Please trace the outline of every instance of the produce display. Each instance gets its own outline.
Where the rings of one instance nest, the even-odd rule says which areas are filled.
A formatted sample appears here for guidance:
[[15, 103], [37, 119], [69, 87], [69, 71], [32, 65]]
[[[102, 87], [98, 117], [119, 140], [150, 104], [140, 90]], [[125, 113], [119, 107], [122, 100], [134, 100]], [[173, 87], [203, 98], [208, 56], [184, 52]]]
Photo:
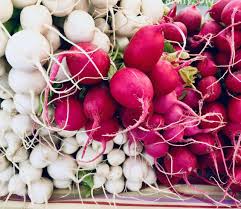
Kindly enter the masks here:
[[[7, 201], [12, 195], [16, 195], [35, 204], [47, 204], [56, 189], [78, 190], [79, 198], [93, 197], [98, 193], [118, 195], [125, 192], [139, 192], [144, 188], [150, 187], [157, 192], [161, 190], [160, 186], [165, 186], [176, 195], [180, 195], [174, 186], [178, 184], [185, 184], [214, 204], [221, 205], [227, 197], [240, 207], [241, 202], [237, 195], [241, 190], [241, 5], [241, 0], [217, 0], [204, 12], [199, 9], [200, 1], [181, 8], [174, 2], [170, 4], [159, 0], [6, 0], [0, 0], [0, 185], [0, 197]], [[196, 185], [203, 184], [219, 187], [223, 194], [222, 199], [216, 200]]]

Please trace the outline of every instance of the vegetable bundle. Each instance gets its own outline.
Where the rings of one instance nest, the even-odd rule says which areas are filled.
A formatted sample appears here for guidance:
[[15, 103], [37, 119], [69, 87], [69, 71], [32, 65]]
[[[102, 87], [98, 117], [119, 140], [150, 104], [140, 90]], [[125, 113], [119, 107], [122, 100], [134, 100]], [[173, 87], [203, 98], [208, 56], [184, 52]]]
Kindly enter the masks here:
[[[160, 192], [159, 185], [165, 185], [178, 195], [174, 184], [186, 184], [191, 188], [204, 195], [216, 204], [221, 204], [227, 196], [239, 205], [240, 201], [235, 197], [241, 189], [240, 133], [241, 129], [241, 68], [241, 0], [218, 0], [207, 12], [210, 17], [204, 20], [198, 8], [198, 3], [178, 11], [175, 3], [170, 9], [159, 0], [67, 0], [63, 2], [59, 0], [27, 0], [0, 0], [0, 96], [1, 100], [0, 121], [0, 144], [1, 148], [0, 163], [0, 196], [10, 198], [13, 194], [24, 197], [28, 196], [33, 203], [47, 203], [55, 188], [71, 190], [74, 184], [79, 191], [79, 195], [85, 197], [93, 196], [95, 192], [100, 190], [117, 195], [126, 189], [130, 191], [139, 191], [144, 187], [151, 187]], [[194, 186], [196, 182], [217, 186], [222, 189], [224, 196], [221, 200], [215, 200], [205, 192]]]

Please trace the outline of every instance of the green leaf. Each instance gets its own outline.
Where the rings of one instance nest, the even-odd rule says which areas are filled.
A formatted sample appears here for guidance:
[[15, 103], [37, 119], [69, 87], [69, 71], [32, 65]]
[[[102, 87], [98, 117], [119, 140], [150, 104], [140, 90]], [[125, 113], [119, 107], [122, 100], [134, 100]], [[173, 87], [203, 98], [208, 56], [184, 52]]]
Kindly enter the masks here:
[[194, 67], [188, 66], [189, 67], [185, 67], [179, 70], [179, 73], [184, 82], [185, 82], [186, 86], [193, 86], [194, 83], [198, 73], [198, 69]]
[[165, 42], [164, 45], [164, 51], [170, 53], [176, 52], [175, 51], [175, 50], [171, 43], [167, 42]]
[[86, 198], [90, 197], [91, 195], [91, 188], [85, 185], [80, 185], [80, 191], [81, 197]]
[[90, 188], [92, 188], [94, 185], [93, 175], [86, 175], [92, 172], [84, 171], [79, 171], [78, 175], [79, 179], [83, 178], [84, 176], [84, 178], [81, 183], [81, 184]]
[[112, 65], [111, 65], [109, 70], [108, 75], [109, 80], [112, 78], [117, 71], [116, 67]]

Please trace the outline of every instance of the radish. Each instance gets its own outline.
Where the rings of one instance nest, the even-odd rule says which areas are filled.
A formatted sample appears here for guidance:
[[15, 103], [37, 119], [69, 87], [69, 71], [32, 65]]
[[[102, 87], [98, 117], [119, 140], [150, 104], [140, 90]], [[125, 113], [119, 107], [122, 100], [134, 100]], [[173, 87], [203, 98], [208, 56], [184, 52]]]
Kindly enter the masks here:
[[[97, 141], [93, 140], [92, 145], [93, 150], [99, 153], [107, 154], [111, 152], [113, 150], [114, 144], [112, 140], [106, 142], [106, 147], [104, 148], [103, 148], [103, 147], [102, 143]], [[103, 149], [106, 149], [105, 150], [103, 153]]]
[[168, 141], [172, 143], [177, 143], [182, 142], [184, 141], [183, 136], [184, 138], [184, 128], [180, 125], [175, 125], [177, 126], [167, 128], [163, 133], [163, 137]]
[[58, 127], [65, 130], [72, 131], [78, 130], [83, 127], [86, 121], [83, 110], [83, 107], [82, 102], [72, 97], [67, 97], [69, 98], [65, 98], [61, 101], [56, 104], [55, 111], [55, 121]]
[[131, 38], [139, 29], [147, 25], [151, 24], [151, 23], [148, 17], [144, 16], [139, 16], [127, 15], [121, 10], [120, 10], [116, 12], [114, 16], [115, 20], [114, 25], [115, 23], [116, 33], [118, 36]]
[[[113, 138], [113, 142], [118, 145], [121, 145], [126, 143], [127, 141], [127, 137], [126, 133], [120, 134], [121, 133], [117, 133], [117, 135]], [[121, 128], [119, 131], [120, 132], [122, 132]]]
[[200, 95], [194, 90], [191, 88], [185, 88], [184, 93], [185, 91], [186, 96], [185, 94], [185, 97], [181, 100], [189, 106], [194, 109], [198, 108], [200, 99]]
[[157, 172], [157, 178], [158, 180], [161, 184], [162, 185], [169, 187], [172, 187], [180, 182], [181, 178], [173, 175], [167, 175], [161, 172]]
[[68, 154], [72, 154], [76, 152], [78, 150], [79, 146], [75, 138], [73, 137], [69, 137], [71, 138], [64, 138], [62, 142], [61, 143], [61, 150], [64, 152], [62, 153]]
[[0, 28], [0, 57], [4, 56], [5, 55], [5, 51], [7, 44], [9, 38], [8, 37], [6, 33]]
[[28, 6], [33, 5], [37, 3], [37, 0], [23, 0], [25, 1], [21, 0], [12, 0], [13, 5], [16, 9], [17, 8], [21, 9]]
[[20, 163], [19, 166], [19, 174], [21, 178], [22, 181], [26, 184], [30, 184], [30, 182], [35, 181], [40, 179], [42, 175], [42, 169], [40, 168], [36, 168], [32, 166], [29, 160], [27, 160], [25, 161]]
[[147, 176], [144, 180], [145, 183], [151, 185], [156, 183], [157, 179], [156, 174], [152, 167], [148, 167], [148, 172]]
[[[172, 174], [175, 176], [184, 178], [185, 182], [187, 179], [187, 178], [191, 173], [196, 171], [197, 167], [197, 160], [195, 155], [185, 147], [175, 147], [170, 150], [168, 155], [164, 158], [164, 163], [165, 167], [167, 170], [167, 172]], [[181, 158], [179, 157], [182, 156]]]
[[127, 189], [133, 192], [137, 192], [140, 191], [141, 187], [142, 189], [142, 181], [132, 181], [127, 179], [126, 184], [127, 185], [125, 185]]
[[88, 12], [89, 10], [90, 5], [88, 4], [90, 4], [89, 0], [74, 0], [76, 1], [74, 9], [77, 10], [82, 10]]
[[12, 99], [6, 99], [2, 101], [1, 106], [2, 110], [3, 110], [11, 114], [12, 115], [16, 114], [16, 110], [15, 105]]
[[231, 73], [227, 75], [225, 82], [227, 90], [231, 91], [231, 92], [239, 94], [240, 92], [241, 94], [241, 71], [237, 71], [232, 74]]
[[109, 52], [111, 44], [109, 37], [104, 33], [99, 30], [96, 29], [95, 32], [93, 39], [91, 43], [92, 43], [98, 47], [99, 48], [103, 50], [107, 53]]
[[141, 155], [143, 155], [143, 157], [146, 161], [149, 166], [153, 166], [155, 162], [155, 160], [152, 156], [145, 152]]
[[218, 23], [212, 20], [209, 20], [207, 21], [203, 24], [199, 33], [199, 34], [194, 36], [194, 37], [199, 39], [201, 38], [205, 38], [205, 36], [210, 35], [214, 36], [218, 34], [223, 29], [221, 25]]
[[35, 95], [32, 99], [30, 95], [24, 94], [20, 94], [16, 93], [13, 98], [13, 101], [16, 109], [19, 113], [23, 114], [27, 114], [36, 113], [38, 111], [39, 105], [39, 98], [36, 96]]
[[[151, 70], [160, 58], [163, 52], [164, 46], [164, 38], [161, 32], [160, 26], [146, 26], [138, 30], [132, 38], [130, 42], [126, 48], [124, 52], [124, 62], [127, 67], [131, 67], [136, 68], [144, 72], [147, 72]], [[140, 41], [142, 43], [142, 47], [140, 49], [139, 45]]]
[[122, 172], [122, 167], [118, 166], [111, 166], [110, 169], [108, 176], [106, 176], [107, 180], [116, 180], [122, 177], [123, 171]]
[[0, 172], [4, 171], [9, 165], [10, 163], [9, 162], [3, 154], [0, 154]]
[[230, 1], [231, 0], [219, 0], [215, 2], [209, 10], [209, 15], [217, 22], [221, 22], [221, 15], [224, 8]]
[[0, 98], [3, 99], [9, 99], [13, 97], [13, 90], [10, 88], [12, 88], [9, 82], [8, 81], [8, 76], [10, 75], [5, 74], [1, 76], [0, 79]]
[[159, 95], [155, 97], [153, 102], [154, 106], [154, 111], [161, 114], [165, 113], [170, 109], [173, 104], [175, 104], [175, 102], [177, 99], [175, 92], [171, 92], [171, 93], [164, 95]]
[[15, 194], [16, 195], [21, 196], [25, 196], [27, 192], [26, 184], [23, 182], [19, 174], [15, 174], [17, 175], [12, 176], [10, 180], [9, 179], [8, 187], [9, 195]]
[[205, 99], [205, 101], [210, 102], [212, 102], [216, 100], [220, 97], [221, 93], [221, 86], [220, 82], [217, 82], [217, 79], [213, 76], [209, 76], [204, 78], [198, 83], [198, 90], [201, 91]]
[[161, 19], [163, 17], [164, 11], [164, 6], [162, 0], [142, 0], [141, 11], [142, 15], [146, 16], [146, 17], [150, 18], [151, 22], [154, 23], [158, 23]]
[[16, 135], [20, 137], [24, 137], [32, 135], [34, 130], [34, 123], [30, 117], [31, 116], [29, 116], [25, 114], [18, 114], [12, 118], [11, 127], [13, 131]]
[[140, 0], [121, 0], [120, 2], [120, 6], [122, 9], [124, 13], [124, 14], [129, 15], [138, 16], [141, 12], [142, 1]]
[[178, 73], [175, 71], [173, 66], [167, 61], [163, 61], [161, 60], [152, 68], [150, 74], [150, 78], [153, 84], [154, 90], [157, 95], [164, 95], [168, 94], [174, 90], [177, 86], [177, 85], [179, 78]]
[[21, 10], [20, 19], [21, 25], [23, 29], [28, 29], [33, 30], [40, 33], [44, 34], [48, 29], [45, 25], [52, 26], [52, 17], [49, 11], [46, 6], [40, 5], [33, 5], [25, 7], [24, 7], [22, 11]]
[[[130, 126], [130, 128], [129, 129], [137, 127], [139, 124], [143, 122], [148, 114], [148, 110], [150, 106], [150, 101], [152, 101], [153, 95], [153, 88], [152, 84], [150, 80], [145, 74], [138, 70], [133, 68], [122, 68], [121, 70], [117, 71], [110, 81], [110, 90], [112, 95], [117, 101], [119, 103], [124, 106], [128, 108], [132, 108], [136, 109], [142, 107], [142, 113], [141, 115], [134, 125]], [[126, 99], [128, 98], [133, 98], [132, 100]]]
[[182, 118], [183, 120], [183, 114], [184, 116], [183, 110], [179, 105], [175, 104], [164, 114], [165, 122], [165, 124], [169, 124], [174, 123], [181, 120]]
[[88, 145], [85, 151], [85, 155], [83, 155], [84, 149], [85, 148], [82, 148], [78, 151], [76, 156], [76, 160], [79, 166], [79, 167], [83, 168], [87, 170], [92, 170], [96, 168], [98, 164], [102, 161], [103, 158], [104, 157], [95, 151], [89, 146]]
[[77, 134], [77, 131], [72, 131], [62, 130], [57, 132], [59, 136], [66, 138], [73, 137]]
[[0, 129], [2, 133], [6, 131], [10, 130], [12, 122], [12, 118], [10, 114], [10, 113], [7, 112], [3, 110], [0, 110]]
[[4, 23], [8, 21], [12, 16], [13, 12], [13, 5], [11, 0], [1, 0], [0, 3], [0, 22]]
[[37, 94], [40, 94], [45, 87], [46, 85], [46, 83], [42, 75], [39, 71], [36, 70], [31, 72], [24, 72], [19, 70], [11, 69], [9, 73], [8, 78], [9, 86], [17, 93], [28, 93], [33, 92]]
[[199, 30], [199, 29], [201, 25], [202, 17], [200, 12], [198, 8], [194, 5], [192, 6], [186, 7], [186, 8], [180, 11], [174, 19], [176, 21], [178, 21], [184, 23], [186, 26], [189, 34], [190, 32], [191, 34]]
[[[88, 58], [84, 53], [79, 53], [79, 49], [75, 46], [70, 49], [70, 51], [76, 51], [76, 53], [71, 54], [67, 55], [66, 59], [68, 67], [69, 67], [70, 74], [74, 77], [74, 79], [82, 84], [95, 84], [99, 83], [102, 79], [102, 78], [106, 77], [109, 70], [110, 64], [110, 60], [108, 54], [101, 49], [97, 49], [97, 48], [98, 47], [93, 44], [89, 43], [79, 43], [78, 46], [79, 47], [87, 53], [90, 53]], [[92, 58], [92, 61], [88, 60]]]
[[58, 17], [62, 17], [66, 16], [71, 13], [75, 6], [75, 0], [65, 0], [64, 2], [60, 0], [54, 0], [56, 1], [48, 0], [42, 0], [43, 5], [47, 7], [51, 13], [53, 15]]
[[198, 62], [197, 66], [198, 70], [202, 77], [213, 76], [217, 73], [218, 69], [211, 54], [212, 53], [206, 52], [204, 52], [203, 55], [204, 56], [206, 57], [202, 60]]
[[42, 178], [40, 179], [35, 181], [30, 184], [30, 186], [28, 186], [28, 195], [32, 203], [39, 204], [47, 203], [47, 202], [51, 196], [53, 192], [53, 182], [46, 178]]
[[[35, 31], [29, 30], [23, 30], [14, 34], [9, 40], [5, 52], [7, 60], [12, 67], [17, 70], [26, 71], [33, 71], [37, 66], [39, 69], [39, 63], [40, 63], [44, 64], [46, 61], [49, 55], [50, 51], [50, 47], [48, 42], [43, 35]], [[33, 79], [28, 79], [27, 83], [32, 80]], [[31, 18], [31, 17], [29, 19], [33, 20]], [[21, 49], [25, 49], [24, 51]]]
[[[240, 0], [232, 0], [225, 6], [221, 14], [221, 18], [222, 22], [226, 25], [231, 25], [232, 23], [232, 18], [234, 23], [237, 23], [241, 21], [241, 17], [240, 13], [241, 9]], [[240, 28], [240, 24], [238, 27]]]
[[237, 70], [241, 69], [241, 50], [237, 50], [235, 56], [235, 58], [234, 63], [238, 63], [235, 65], [234, 64], [234, 68]]
[[241, 125], [240, 123], [236, 123], [230, 122], [222, 129], [224, 130], [222, 130], [226, 137], [227, 136], [232, 142], [232, 144], [235, 140], [235, 137], [238, 136], [241, 131]]
[[152, 129], [159, 128], [164, 126], [164, 117], [162, 115], [154, 113], [155, 114], [153, 114], [150, 116], [148, 118], [146, 122], [146, 124], [145, 124], [148, 129]]
[[[81, 129], [77, 132], [76, 136], [76, 140], [80, 147], [81, 146], [85, 146], [89, 138], [87, 134], [85, 129]], [[91, 143], [91, 142], [92, 141], [88, 142]]]
[[124, 144], [123, 149], [124, 153], [128, 156], [130, 157], [132, 156], [136, 156], [140, 154], [141, 154], [141, 153], [143, 149], [143, 147], [141, 143], [137, 141], [138, 142], [133, 142], [129, 143], [129, 142]]
[[121, 37], [117, 36], [116, 39], [117, 44], [120, 48], [120, 49], [124, 51], [124, 49], [128, 46], [129, 42], [129, 39], [126, 37]]
[[[89, 42], [93, 39], [94, 35], [95, 28], [95, 24], [93, 19], [87, 12], [79, 10], [74, 10], [76, 11], [72, 11], [66, 19], [64, 25], [64, 30], [65, 34], [69, 40], [76, 43], [81, 42]], [[75, 30], [72, 29], [75, 28]]]
[[106, 33], [110, 30], [110, 26], [109, 26], [108, 22], [105, 22], [107, 21], [103, 18], [96, 18], [95, 21], [95, 25], [101, 32]]
[[30, 155], [29, 159], [32, 165], [36, 168], [44, 168], [51, 164], [53, 162], [57, 160], [58, 154], [57, 150], [55, 150], [51, 147], [50, 147], [46, 144], [37, 144], [33, 149]]
[[110, 169], [109, 165], [105, 163], [100, 163], [102, 164], [98, 164], [96, 168], [96, 174], [100, 176], [107, 177], [109, 176]]
[[204, 155], [209, 153], [213, 151], [213, 146], [215, 145], [215, 141], [214, 137], [210, 134], [198, 134], [194, 136], [193, 135], [193, 140], [194, 138], [195, 142], [189, 146], [191, 151], [196, 155]]
[[113, 149], [109, 154], [108, 152], [107, 159], [110, 165], [114, 166], [118, 166], [122, 164], [125, 160], [125, 153], [121, 150], [117, 149]]
[[[48, 41], [54, 52], [61, 46], [61, 41], [59, 36], [55, 31], [48, 29], [50, 30], [48, 30], [43, 34]], [[59, 30], [55, 27], [54, 28], [55, 30]]]
[[10, 162], [11, 161], [13, 163], [20, 163], [26, 161], [29, 157], [29, 153], [24, 146], [20, 147], [14, 154], [15, 155], [11, 155], [9, 156], [6, 152], [6, 156]]
[[119, 0], [108, 0], [107, 2], [104, 0], [91, 0], [91, 4], [92, 3], [94, 7], [101, 9], [107, 8], [111, 8], [116, 5]]
[[0, 197], [4, 197], [4, 196], [8, 195], [9, 191], [8, 193], [8, 182], [0, 182]]
[[93, 176], [93, 181], [94, 183], [93, 188], [95, 189], [103, 187], [104, 183], [105, 185], [106, 179], [104, 176], [100, 176], [96, 174]]
[[48, 165], [47, 169], [48, 173], [53, 179], [64, 180], [68, 180], [70, 179], [76, 181], [76, 179], [75, 175], [77, 171], [77, 164], [72, 156], [68, 155], [59, 155], [57, 159], [50, 164]]
[[1, 182], [8, 182], [14, 174], [15, 170], [14, 172], [14, 167], [11, 165], [9, 165], [6, 169], [0, 172], [0, 176]]
[[124, 179], [122, 178], [120, 178], [116, 180], [110, 180], [106, 181], [105, 185], [105, 189], [110, 193], [114, 195], [120, 193], [124, 190], [124, 185], [125, 187]]
[[202, 128], [207, 129], [216, 129], [222, 126], [224, 122], [226, 122], [227, 117], [226, 114], [226, 110], [224, 106], [225, 105], [219, 104], [221, 103], [217, 103], [213, 102], [215, 103], [210, 103], [205, 105], [203, 108], [203, 115], [213, 113], [213, 115], [209, 116], [208, 115], [205, 119], [208, 121], [202, 121], [200, 125], [201, 125]]
[[[172, 41], [181, 43], [185, 41], [184, 38], [185, 37], [186, 39], [187, 35], [187, 29], [185, 25], [181, 22], [175, 22], [171, 23], [164, 23], [161, 25], [164, 35], [165, 39], [170, 40]], [[181, 34], [181, 30], [182, 32], [184, 34]], [[179, 27], [179, 31], [178, 29]]]
[[7, 142], [7, 146], [6, 155], [7, 157], [15, 154], [16, 151], [21, 147], [22, 143], [22, 142], [21, 138], [17, 135], [16, 135], [12, 132], [7, 132], [4, 136]]
[[143, 181], [146, 177], [148, 173], [148, 166], [145, 160], [138, 156], [136, 157], [130, 157], [126, 159], [123, 165], [123, 173], [125, 177], [129, 180], [134, 181]]
[[241, 108], [240, 110], [241, 106], [241, 96], [237, 96], [236, 98], [231, 98], [229, 101], [227, 108], [227, 114], [230, 121], [238, 123], [241, 123]]
[[53, 182], [54, 187], [58, 189], [66, 189], [71, 188], [72, 181], [70, 180], [62, 180], [54, 179]]

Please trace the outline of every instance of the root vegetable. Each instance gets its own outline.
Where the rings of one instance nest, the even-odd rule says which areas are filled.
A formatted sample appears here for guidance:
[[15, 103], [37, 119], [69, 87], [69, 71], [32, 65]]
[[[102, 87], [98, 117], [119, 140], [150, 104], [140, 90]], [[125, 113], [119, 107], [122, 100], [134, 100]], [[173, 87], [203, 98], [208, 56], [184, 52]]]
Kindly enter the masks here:
[[[111, 152], [113, 150], [114, 144], [112, 140], [111, 140], [107, 142], [106, 143], [106, 147], [104, 148], [102, 143], [94, 140], [92, 143], [92, 146], [93, 150], [99, 153], [107, 154]], [[103, 150], [103, 149], [105, 149], [104, 153]]]
[[62, 180], [54, 179], [53, 182], [55, 188], [60, 189], [66, 189], [71, 188], [72, 181], [70, 180]]
[[0, 28], [0, 57], [3, 57], [5, 55], [6, 45], [7, 47], [8, 38], [7, 34]]
[[111, 43], [109, 37], [104, 33], [96, 29], [94, 35], [92, 42], [95, 45], [99, 48], [100, 48], [106, 52], [107, 53], [109, 52], [111, 45]]
[[13, 5], [11, 0], [1, 0], [0, 3], [0, 22], [4, 23], [8, 21], [12, 16], [13, 12]]
[[33, 5], [37, 3], [37, 0], [23, 0], [25, 1], [21, 0], [12, 0], [13, 6], [16, 8], [21, 9], [28, 6]]
[[140, 189], [142, 188], [142, 181], [132, 181], [128, 179], [127, 178], [126, 185], [127, 189], [133, 192], [137, 192], [141, 190]]
[[9, 165], [9, 162], [3, 154], [0, 154], [0, 172], [4, 171]]
[[29, 135], [33, 134], [34, 128], [33, 128], [34, 123], [30, 117], [30, 116], [23, 114], [17, 114], [19, 115], [15, 115], [12, 119], [11, 127], [13, 131], [17, 136], [22, 137], [31, 136]]
[[[123, 10], [124, 14], [129, 15], [131, 15], [136, 16], [140, 14], [141, 12], [142, 1], [140, 0], [121, 0], [120, 2], [120, 6], [122, 9]], [[145, 6], [144, 9], [146, 8]]]
[[100, 176], [96, 174], [93, 176], [94, 185], [93, 188], [96, 189], [101, 187], [105, 184], [106, 180], [107, 179], [103, 176]]
[[[48, 41], [53, 50], [53, 52], [54, 52], [59, 49], [59, 48], [61, 45], [61, 41], [59, 36], [55, 31], [48, 29], [44, 34], [45, 37]], [[59, 30], [55, 27], [54, 28], [55, 30]]]
[[97, 165], [96, 170], [96, 174], [100, 176], [108, 177], [109, 175], [110, 169], [109, 165], [105, 163], [100, 163], [102, 164]]
[[123, 171], [122, 172], [122, 167], [118, 166], [111, 166], [110, 169], [108, 176], [106, 177], [108, 181], [109, 180], [116, 180], [122, 177]]
[[142, 144], [140, 142], [136, 141], [137, 142], [133, 142], [129, 143], [130, 142], [125, 143], [124, 148], [123, 146], [123, 151], [124, 151], [126, 155], [130, 157], [131, 156], [136, 156], [140, 154], [142, 152], [143, 148]]
[[9, 75], [5, 74], [1, 76], [0, 79], [0, 98], [3, 99], [8, 99], [12, 98], [13, 93], [14, 93], [12, 89], [11, 88], [10, 83], [8, 81], [8, 76]]
[[14, 115], [16, 113], [16, 109], [14, 103], [12, 99], [6, 99], [2, 101], [1, 106], [2, 110], [3, 110], [11, 114], [12, 115]]
[[[121, 145], [126, 143], [127, 141], [127, 134], [125, 133], [121, 134], [117, 134], [113, 139], [113, 142], [116, 144]], [[121, 129], [118, 131], [123, 131]]]
[[8, 190], [10, 194], [14, 194], [20, 196], [25, 196], [27, 192], [26, 184], [23, 182], [19, 174], [15, 174], [17, 175], [12, 176], [10, 180], [9, 181], [8, 186]]
[[124, 184], [125, 186], [124, 179], [122, 178], [115, 180], [110, 180], [106, 181], [105, 186], [105, 187], [108, 192], [112, 194], [116, 194], [121, 193], [124, 189]]
[[59, 136], [66, 138], [73, 137], [77, 134], [77, 131], [72, 131], [62, 130], [58, 132], [57, 132]]
[[9, 165], [6, 169], [0, 172], [0, 176], [1, 182], [8, 182], [12, 176], [13, 176], [15, 171], [14, 170], [13, 166], [11, 165]]
[[125, 153], [121, 150], [117, 149], [113, 149], [107, 156], [107, 159], [110, 165], [115, 166], [121, 165], [125, 160]]
[[[89, 138], [87, 134], [85, 129], [81, 129], [77, 132], [76, 136], [76, 140], [80, 147], [81, 146], [85, 146]], [[91, 141], [90, 142], [91, 144]]]
[[78, 150], [79, 146], [75, 138], [73, 137], [69, 137], [71, 138], [64, 138], [61, 144], [61, 151], [62, 149], [63, 153], [68, 154], [72, 154], [76, 152]]
[[0, 110], [0, 130], [4, 132], [5, 131], [6, 131], [10, 130], [12, 122], [12, 120], [11, 115], [7, 112], [3, 110]]

